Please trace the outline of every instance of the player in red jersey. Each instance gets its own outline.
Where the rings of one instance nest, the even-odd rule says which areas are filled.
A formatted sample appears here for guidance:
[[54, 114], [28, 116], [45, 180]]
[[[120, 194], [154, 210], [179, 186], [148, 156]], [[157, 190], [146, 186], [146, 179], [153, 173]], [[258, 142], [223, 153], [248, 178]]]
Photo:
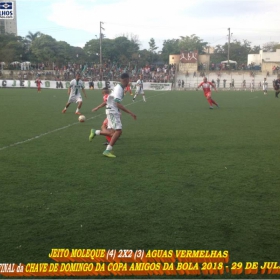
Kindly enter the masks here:
[[212, 99], [211, 94], [211, 87], [212, 87], [217, 91], [216, 87], [213, 83], [209, 82], [208, 82], [206, 77], [204, 77], [203, 82], [202, 82], [198, 85], [197, 89], [198, 91], [198, 88], [202, 87], [202, 88], [204, 92], [204, 94], [210, 106], [210, 109], [213, 109], [213, 104], [217, 106], [218, 107], [219, 107], [217, 103]]
[[[103, 103], [102, 103], [98, 106], [92, 109], [92, 112], [96, 111], [101, 108], [105, 106], [106, 106], [108, 97], [110, 93], [110, 92], [109, 88], [106, 87], [102, 89], [103, 99]], [[101, 127], [101, 131], [105, 131], [110, 133], [110, 132], [114, 133], [114, 132], [111, 128], [111, 130], [112, 131], [108, 130], [108, 119], [106, 118], [103, 122]], [[107, 140], [107, 141], [109, 144], [111, 140], [111, 136], [105, 136]], [[107, 146], [107, 143], [104, 143], [104, 145], [106, 144]]]
[[124, 88], [124, 94], [125, 96], [127, 92], [130, 92], [130, 95], [133, 95], [131, 90], [131, 86], [130, 82], [127, 86], [127, 87]]
[[35, 83], [37, 86], [37, 92], [41, 92], [41, 86], [42, 82], [38, 77], [35, 81]]

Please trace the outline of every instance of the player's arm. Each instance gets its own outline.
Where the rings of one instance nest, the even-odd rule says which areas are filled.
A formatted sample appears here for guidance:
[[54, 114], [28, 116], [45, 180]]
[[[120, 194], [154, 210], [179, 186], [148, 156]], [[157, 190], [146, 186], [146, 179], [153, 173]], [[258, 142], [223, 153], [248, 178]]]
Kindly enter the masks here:
[[201, 83], [197, 86], [196, 90], [198, 90], [202, 85], [202, 83]]
[[101, 103], [99, 106], [98, 106], [92, 109], [92, 112], [96, 111], [101, 108], [105, 106], [106, 106], [106, 102]]
[[115, 100], [117, 107], [121, 110], [129, 114], [136, 120], [136, 115], [132, 113], [132, 112], [127, 109], [121, 104], [116, 100]]

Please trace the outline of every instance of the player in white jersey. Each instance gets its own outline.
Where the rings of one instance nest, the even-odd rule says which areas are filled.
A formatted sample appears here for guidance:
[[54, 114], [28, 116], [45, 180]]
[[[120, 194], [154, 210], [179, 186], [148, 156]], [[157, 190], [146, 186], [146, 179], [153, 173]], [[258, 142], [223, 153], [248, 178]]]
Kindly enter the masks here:
[[86, 97], [86, 93], [85, 91], [83, 82], [80, 79], [80, 74], [78, 73], [77, 72], [76, 76], [77, 77], [70, 82], [70, 86], [68, 89], [68, 93], [69, 97], [68, 102], [67, 102], [65, 107], [62, 111], [62, 113], [65, 113], [67, 109], [70, 105], [72, 103], [78, 103], [78, 105], [75, 114], [79, 115], [81, 114], [80, 111], [79, 111], [82, 105], [82, 101], [81, 90], [83, 91], [85, 97]]
[[113, 147], [116, 142], [122, 133], [122, 125], [120, 117], [120, 110], [121, 110], [129, 114], [136, 120], [136, 116], [122, 105], [120, 104], [123, 99], [124, 95], [124, 88], [128, 85], [129, 81], [129, 76], [127, 73], [123, 73], [121, 76], [120, 84], [117, 84], [109, 95], [107, 101], [106, 109], [106, 113], [108, 121], [108, 125], [107, 130], [114, 130], [114, 133], [104, 132], [100, 130], [91, 129], [91, 132], [89, 138], [89, 142], [97, 135], [101, 135], [108, 136], [112, 135], [112, 139], [106, 149], [103, 153], [104, 156], [111, 157], [116, 157], [112, 152]]
[[251, 89], [251, 92], [255, 91], [255, 81], [253, 78], [250, 85]]
[[146, 100], [143, 88], [143, 81], [142, 77], [144, 76], [140, 75], [139, 78], [139, 80], [137, 80], [136, 85], [136, 89], [135, 94], [133, 98], [133, 102], [134, 102], [136, 97], [138, 94], [142, 94], [143, 100], [145, 103], [146, 101]]
[[266, 80], [266, 78], [264, 78], [264, 80], [262, 84], [264, 95], [266, 95], [267, 94], [268, 84]]

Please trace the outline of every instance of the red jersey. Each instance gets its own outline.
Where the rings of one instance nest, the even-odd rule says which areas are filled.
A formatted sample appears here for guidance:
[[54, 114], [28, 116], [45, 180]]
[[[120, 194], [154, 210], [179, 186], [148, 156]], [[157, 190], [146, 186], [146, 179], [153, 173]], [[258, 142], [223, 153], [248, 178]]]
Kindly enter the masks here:
[[41, 85], [39, 84], [43, 84], [42, 83], [40, 79], [36, 79], [36, 81], [35, 82], [38, 87]]
[[131, 89], [130, 83], [126, 86], [128, 87], [125, 87], [124, 91], [130, 91]]
[[214, 83], [208, 82], [201, 82], [198, 87], [202, 86], [204, 93], [205, 94], [211, 93], [211, 87], [216, 87], [212, 84]]
[[109, 95], [110, 94], [106, 94], [104, 95], [103, 96], [103, 101], [107, 103], [107, 102]]

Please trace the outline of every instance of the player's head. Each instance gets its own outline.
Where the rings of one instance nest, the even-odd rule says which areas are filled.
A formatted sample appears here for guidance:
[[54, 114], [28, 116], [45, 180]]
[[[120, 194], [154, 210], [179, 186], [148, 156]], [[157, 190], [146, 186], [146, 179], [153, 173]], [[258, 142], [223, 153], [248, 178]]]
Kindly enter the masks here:
[[207, 77], [204, 77], [203, 80], [205, 82], [207, 82]]
[[128, 85], [129, 81], [129, 74], [127, 73], [123, 73], [120, 78], [122, 86], [126, 87]]
[[142, 79], [144, 77], [141, 75], [139, 75], [139, 78]]
[[104, 87], [102, 90], [102, 94], [105, 95], [105, 94], [109, 94], [110, 92], [108, 87]]
[[76, 80], [80, 80], [81, 76], [80, 73], [76, 73]]

